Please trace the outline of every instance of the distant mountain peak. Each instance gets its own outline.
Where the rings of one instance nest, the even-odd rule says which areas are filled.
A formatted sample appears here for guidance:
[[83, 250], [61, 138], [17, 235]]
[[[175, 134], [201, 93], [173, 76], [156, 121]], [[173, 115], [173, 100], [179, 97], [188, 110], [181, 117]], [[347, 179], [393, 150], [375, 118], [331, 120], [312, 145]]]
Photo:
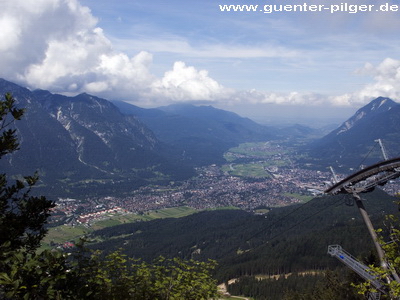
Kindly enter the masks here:
[[386, 111], [391, 109], [394, 105], [395, 106], [399, 104], [395, 102], [389, 98], [385, 97], [378, 97], [365, 106], [365, 108], [369, 108], [372, 111], [378, 110], [382, 110]]
[[357, 123], [362, 119], [365, 119], [366, 117], [370, 117], [377, 114], [388, 111], [399, 104], [395, 102], [389, 98], [385, 97], [378, 97], [363, 107], [358, 110], [355, 114], [341, 125], [336, 131], [336, 135], [342, 134], [352, 128]]
[[310, 148], [310, 156], [319, 159], [323, 165], [336, 165], [337, 168], [344, 170], [348, 168], [359, 168], [359, 163], [361, 160], [368, 165], [376, 162], [382, 159], [379, 149], [374, 141], [380, 138], [384, 143], [390, 157], [399, 147], [400, 135], [400, 105], [388, 98], [380, 97], [375, 99], [360, 109], [350, 118], [339, 127], [322, 138], [313, 142]]

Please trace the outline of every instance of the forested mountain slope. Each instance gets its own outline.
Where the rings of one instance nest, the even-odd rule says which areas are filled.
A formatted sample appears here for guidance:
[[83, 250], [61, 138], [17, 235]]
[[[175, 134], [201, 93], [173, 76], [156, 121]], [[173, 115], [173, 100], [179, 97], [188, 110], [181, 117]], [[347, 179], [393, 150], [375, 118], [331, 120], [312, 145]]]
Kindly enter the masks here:
[[38, 171], [41, 183], [37, 189], [43, 189], [46, 194], [59, 196], [78, 195], [83, 196], [88, 193], [105, 194], [124, 193], [146, 183], [148, 179], [161, 181], [166, 180], [181, 179], [193, 175], [193, 170], [180, 162], [172, 153], [171, 148], [160, 142], [150, 130], [133, 116], [124, 115], [109, 101], [86, 94], [70, 97], [54, 94], [44, 90], [32, 91], [0, 78], [0, 94], [12, 93], [19, 106], [27, 110], [21, 122], [15, 123], [20, 143], [20, 150], [3, 158], [0, 162], [1, 169], [14, 176], [20, 176]]
[[[275, 208], [265, 215], [256, 215], [238, 210], [207, 211], [179, 219], [168, 219], [122, 225], [94, 232], [92, 238], [102, 240], [91, 247], [106, 250], [122, 248], [131, 256], [144, 258], [149, 260], [157, 256], [192, 258], [203, 260], [210, 258], [217, 259], [219, 264], [217, 276], [221, 281], [246, 275], [269, 274], [281, 274], [332, 267], [338, 265], [336, 260], [327, 255], [327, 247], [331, 244], [339, 244], [355, 255], [369, 255], [373, 249], [373, 245], [356, 206], [345, 206], [346, 195], [318, 197], [305, 204], [281, 208]], [[385, 213], [397, 213], [397, 205], [394, 198], [379, 190], [363, 195], [367, 209], [375, 225], [380, 228]]]
[[338, 169], [347, 170], [350, 168], [358, 168], [360, 163], [367, 165], [371, 164], [383, 159], [382, 154], [375, 140], [380, 139], [382, 140], [388, 153], [389, 157], [395, 157], [400, 154], [398, 150], [400, 146], [400, 105], [392, 100], [388, 98], [379, 97], [359, 109], [355, 114], [336, 129], [322, 138], [315, 141], [310, 144], [305, 151], [308, 151], [310, 160], [322, 165], [331, 165]]
[[115, 101], [113, 103], [124, 113], [128, 115], [134, 115], [150, 128], [155, 134], [157, 138], [166, 143], [173, 146], [180, 151], [182, 159], [195, 165], [218, 163], [224, 162], [223, 157], [223, 153], [232, 147], [244, 142], [265, 141], [270, 140], [276, 137], [276, 129], [260, 125], [250, 119], [241, 117], [234, 113], [209, 106], [197, 106], [189, 104], [178, 104], [162, 107], [150, 109], [146, 109], [131, 105], [125, 102]]

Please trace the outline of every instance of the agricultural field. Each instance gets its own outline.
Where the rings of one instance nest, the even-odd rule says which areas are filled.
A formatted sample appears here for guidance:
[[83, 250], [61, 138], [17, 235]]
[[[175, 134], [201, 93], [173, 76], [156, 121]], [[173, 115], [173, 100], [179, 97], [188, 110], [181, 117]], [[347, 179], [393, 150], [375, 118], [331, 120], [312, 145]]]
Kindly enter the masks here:
[[89, 226], [85, 225], [62, 225], [55, 227], [49, 228], [48, 234], [45, 236], [41, 249], [51, 248], [56, 244], [63, 244], [66, 242], [71, 242], [79, 240], [79, 238], [89, 234], [95, 230], [127, 223], [142, 221], [148, 221], [163, 218], [180, 218], [198, 212], [198, 210], [183, 206], [179, 207], [169, 208], [146, 212], [140, 215], [131, 213], [132, 214], [126, 214], [114, 215], [108, 219], [98, 221]]
[[233, 176], [246, 177], [260, 178], [271, 177], [270, 173], [267, 170], [268, 164], [263, 162], [258, 163], [236, 164], [230, 163], [232, 164], [222, 166], [222, 170], [223, 172]]
[[290, 158], [290, 151], [286, 148], [270, 142], [262, 142], [258, 143], [247, 143], [241, 144], [237, 147], [232, 148], [224, 154], [224, 158], [228, 163], [222, 166], [222, 171], [226, 174], [242, 177], [265, 178], [270, 178], [271, 176], [270, 169], [277, 167], [287, 167], [291, 166], [292, 162]]
[[303, 202], [307, 202], [313, 199], [314, 197], [315, 199], [315, 196], [309, 195], [302, 195], [298, 193], [286, 193], [283, 195], [290, 197], [296, 198], [302, 201]]
[[276, 146], [269, 142], [260, 142], [256, 143], [243, 143], [236, 147], [230, 149], [224, 154], [224, 158], [229, 162], [233, 161], [239, 158], [250, 158], [267, 159], [275, 155], [281, 154], [284, 150]]

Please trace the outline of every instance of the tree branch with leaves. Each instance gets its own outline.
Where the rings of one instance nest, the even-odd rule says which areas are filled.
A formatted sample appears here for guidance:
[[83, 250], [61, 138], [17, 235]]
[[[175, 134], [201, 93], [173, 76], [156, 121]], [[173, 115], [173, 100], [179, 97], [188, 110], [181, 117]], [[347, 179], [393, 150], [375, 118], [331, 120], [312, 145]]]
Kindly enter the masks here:
[[[39, 246], [42, 239], [46, 233], [45, 225], [52, 209], [55, 205], [53, 201], [48, 200], [44, 197], [31, 196], [31, 191], [38, 179], [38, 175], [26, 176], [21, 179], [16, 180], [14, 184], [9, 185], [6, 174], [0, 174], [0, 255], [10, 251], [14, 251], [23, 248], [29, 251], [35, 251]], [[19, 148], [17, 133], [16, 128], [11, 128], [14, 122], [21, 119], [26, 110], [16, 107], [16, 101], [11, 94], [7, 93], [4, 100], [0, 101], [0, 160], [6, 155], [10, 155]]]

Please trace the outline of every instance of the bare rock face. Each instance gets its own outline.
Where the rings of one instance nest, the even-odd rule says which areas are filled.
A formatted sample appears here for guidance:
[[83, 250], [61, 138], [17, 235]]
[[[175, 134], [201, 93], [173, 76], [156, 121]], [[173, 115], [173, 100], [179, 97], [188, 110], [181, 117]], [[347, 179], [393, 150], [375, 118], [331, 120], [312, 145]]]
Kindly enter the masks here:
[[360, 163], [367, 164], [371, 164], [383, 159], [380, 149], [375, 140], [380, 139], [382, 140], [391, 158], [399, 155], [398, 150], [400, 146], [400, 105], [389, 98], [380, 97], [375, 99], [368, 104], [361, 108], [351, 117], [336, 129], [327, 135], [311, 144], [309, 148], [309, 155], [328, 165], [334, 165], [337, 167], [343, 166], [345, 168], [358, 168]]
[[123, 115], [116, 106], [109, 101], [86, 94], [82, 94], [72, 97], [55, 94], [42, 90], [32, 91], [0, 78], [0, 94], [12, 93], [19, 106], [27, 109], [23, 119], [12, 124], [17, 128], [20, 144], [20, 150], [3, 158], [0, 162], [0, 167], [6, 172], [15, 176], [29, 175], [38, 170], [41, 181], [41, 185], [49, 189], [67, 193], [72, 190], [82, 190], [86, 188], [113, 190], [122, 182], [126, 182], [124, 189], [132, 189], [146, 180], [156, 178], [173, 179], [178, 168], [189, 171], [173, 161], [167, 152], [172, 152], [156, 138], [153, 132], [149, 129], [134, 116]]

